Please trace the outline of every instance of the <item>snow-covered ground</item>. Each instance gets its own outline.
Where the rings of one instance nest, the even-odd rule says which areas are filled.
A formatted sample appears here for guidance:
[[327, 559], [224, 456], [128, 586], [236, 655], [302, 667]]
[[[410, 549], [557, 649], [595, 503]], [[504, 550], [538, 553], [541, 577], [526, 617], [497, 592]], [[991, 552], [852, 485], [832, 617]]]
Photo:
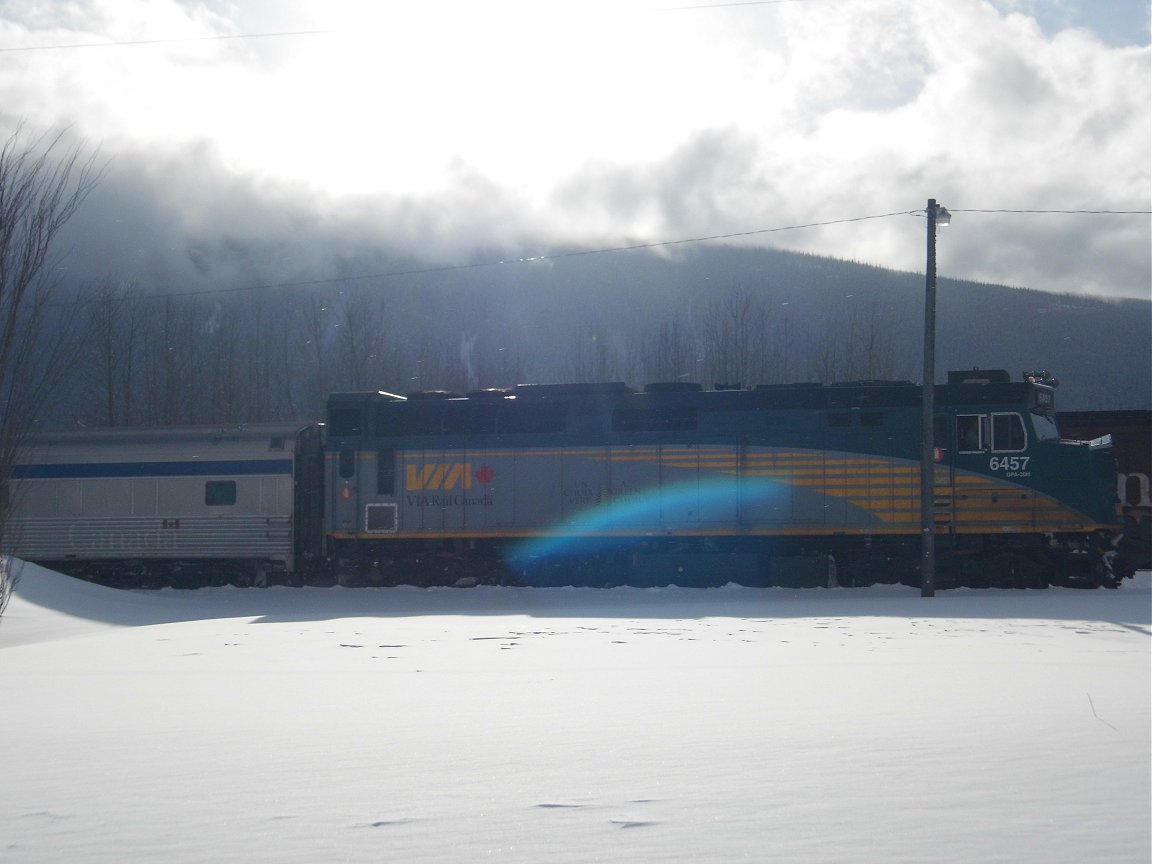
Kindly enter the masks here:
[[1150, 832], [1150, 578], [1145, 572], [1118, 591], [944, 591], [927, 600], [905, 587], [821, 590], [744, 589], [300, 589], [115, 592], [28, 566], [0, 627], [0, 860], [7, 862], [590, 862], [1138, 862], [1152, 859]]

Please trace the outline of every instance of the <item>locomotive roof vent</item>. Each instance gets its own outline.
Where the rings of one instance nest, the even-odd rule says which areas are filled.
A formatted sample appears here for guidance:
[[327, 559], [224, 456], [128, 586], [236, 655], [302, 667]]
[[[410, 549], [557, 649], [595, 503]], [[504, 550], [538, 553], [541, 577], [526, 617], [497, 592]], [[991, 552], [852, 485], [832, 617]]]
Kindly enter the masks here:
[[644, 388], [644, 393], [666, 393], [697, 392], [702, 391], [703, 388], [701, 384], [693, 382], [654, 382], [646, 384]]
[[558, 397], [602, 396], [606, 395], [629, 394], [635, 392], [623, 382], [598, 382], [594, 383], [545, 384], [521, 384], [516, 386], [515, 391], [516, 398], [544, 399]]
[[1011, 377], [1007, 370], [999, 369], [983, 369], [975, 368], [971, 370], [948, 371], [948, 384], [989, 384], [1010, 383]]
[[405, 401], [405, 397], [385, 391], [345, 391], [329, 393], [328, 398], [328, 403], [362, 403], [368, 400], [391, 401]]
[[872, 388], [902, 386], [915, 386], [914, 382], [908, 380], [896, 379], [864, 379], [858, 380], [832, 383], [828, 386], [848, 388], [850, 387], [861, 388]]
[[792, 382], [781, 384], [760, 384], [754, 385], [753, 390], [758, 391], [778, 391], [789, 390], [812, 389], [821, 389], [826, 385], [816, 382]]
[[412, 400], [422, 400], [427, 401], [464, 398], [462, 394], [448, 391], [433, 390], [431, 391], [422, 391], [412, 392], [407, 395], [407, 399]]

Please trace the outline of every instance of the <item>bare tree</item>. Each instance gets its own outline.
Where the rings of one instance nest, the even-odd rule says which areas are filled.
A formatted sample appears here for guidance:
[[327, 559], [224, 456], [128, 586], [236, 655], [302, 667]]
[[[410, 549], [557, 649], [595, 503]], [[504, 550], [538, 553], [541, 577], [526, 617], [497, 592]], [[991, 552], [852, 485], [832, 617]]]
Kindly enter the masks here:
[[260, 304], [261, 337], [257, 340], [255, 366], [252, 380], [255, 387], [253, 420], [295, 420], [304, 417], [314, 418], [320, 416], [314, 408], [302, 406], [295, 378], [304, 373], [305, 365], [299, 358], [300, 350], [290, 307], [286, 304], [270, 302], [265, 297]]
[[489, 333], [478, 336], [472, 336], [471, 341], [465, 340], [474, 350], [474, 355], [470, 358], [474, 365], [473, 373], [469, 378], [469, 384], [472, 389], [483, 388], [509, 388], [521, 383], [525, 383], [522, 358], [517, 341], [512, 334], [500, 334], [500, 338], [489, 338]]
[[203, 370], [207, 376], [198, 383], [207, 384], [207, 392], [213, 396], [195, 409], [195, 413], [211, 422], [224, 424], [235, 422], [241, 409], [243, 384], [240, 378], [244, 365], [241, 355], [241, 336], [237, 316], [226, 312], [223, 304], [219, 302], [206, 321], [200, 338], [205, 348]]
[[382, 311], [378, 306], [372, 307], [363, 293], [351, 290], [342, 297], [341, 315], [338, 326], [338, 337], [339, 357], [341, 362], [340, 377], [351, 390], [363, 390], [367, 388], [374, 353], [375, 335], [383, 325]]
[[739, 288], [719, 298], [710, 305], [703, 324], [703, 339], [706, 359], [713, 383], [746, 384], [765, 383], [772, 378], [769, 325], [770, 319], [763, 305], [747, 289]]
[[820, 382], [830, 382], [843, 379], [840, 369], [843, 368], [841, 340], [837, 331], [833, 329], [829, 321], [825, 321], [823, 333], [810, 344], [807, 354], [809, 376], [814, 380]]
[[[28, 140], [19, 127], [0, 147], [0, 550], [7, 549], [4, 527], [10, 503], [9, 490], [13, 465], [45, 404], [71, 366], [73, 326], [77, 319], [76, 304], [63, 304], [52, 253], [54, 239], [102, 177], [93, 156], [85, 156], [81, 146], [65, 145], [62, 134]], [[0, 569], [0, 613], [5, 606], [19, 574], [5, 566]]]
[[464, 352], [458, 342], [450, 337], [446, 338], [435, 331], [426, 329], [418, 332], [414, 350], [415, 363], [408, 378], [414, 390], [445, 390], [463, 392], [469, 388], [469, 377]]
[[110, 426], [129, 425], [139, 422], [137, 409], [138, 385], [137, 375], [142, 347], [144, 309], [133, 297], [138, 287], [135, 281], [124, 287], [109, 276], [97, 286], [87, 327], [84, 349], [90, 394], [97, 401], [102, 424]]
[[380, 389], [386, 382], [397, 379], [398, 360], [396, 347], [390, 337], [389, 317], [385, 298], [377, 293], [360, 290], [350, 290], [344, 293], [336, 327], [336, 341], [340, 367], [339, 382], [343, 388], [355, 390]]
[[680, 317], [662, 319], [658, 326], [637, 346], [635, 362], [637, 383], [666, 382], [684, 381], [700, 383], [702, 357], [698, 351], [692, 334], [684, 325]]
[[850, 371], [853, 378], [871, 380], [897, 377], [906, 365], [902, 360], [901, 344], [893, 312], [889, 307], [874, 299], [867, 302], [863, 320], [856, 329], [854, 343], [858, 346], [854, 356], [856, 367]]
[[158, 425], [172, 425], [189, 422], [196, 411], [196, 400], [198, 360], [203, 354], [201, 312], [195, 299], [167, 297], [161, 303], [148, 304], [143, 330], [145, 334], [143, 382], [147, 423]]
[[562, 343], [552, 363], [554, 379], [562, 383], [605, 382], [627, 379], [624, 353], [612, 345], [611, 330], [598, 321], [591, 320], [583, 327], [574, 327], [566, 345]]
[[861, 308], [855, 305], [828, 314], [825, 319], [823, 336], [811, 348], [809, 354], [809, 371], [819, 381], [871, 380], [896, 377], [907, 365], [902, 359], [902, 350], [896, 325], [890, 309], [875, 300], [870, 300]]
[[333, 297], [318, 289], [308, 293], [297, 303], [290, 306], [291, 326], [286, 328], [290, 346], [295, 346], [290, 363], [294, 376], [302, 389], [301, 399], [306, 407], [305, 415], [322, 416], [327, 395], [330, 391], [333, 372], [330, 360], [329, 335], [332, 328], [331, 320], [336, 314], [333, 310]]

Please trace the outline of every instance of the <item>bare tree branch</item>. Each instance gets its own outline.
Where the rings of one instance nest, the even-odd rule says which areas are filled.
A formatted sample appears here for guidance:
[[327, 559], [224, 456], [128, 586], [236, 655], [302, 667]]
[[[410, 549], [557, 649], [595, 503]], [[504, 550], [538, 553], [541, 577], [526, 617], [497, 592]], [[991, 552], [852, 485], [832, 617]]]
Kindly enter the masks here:
[[[16, 457], [48, 399], [70, 370], [78, 312], [75, 304], [52, 304], [60, 289], [52, 242], [102, 178], [103, 170], [81, 145], [66, 145], [63, 132], [29, 139], [21, 126], [0, 147], [0, 550], [7, 550], [4, 528], [9, 507], [9, 482]], [[10, 595], [15, 573], [4, 567], [0, 571], [0, 612]]]

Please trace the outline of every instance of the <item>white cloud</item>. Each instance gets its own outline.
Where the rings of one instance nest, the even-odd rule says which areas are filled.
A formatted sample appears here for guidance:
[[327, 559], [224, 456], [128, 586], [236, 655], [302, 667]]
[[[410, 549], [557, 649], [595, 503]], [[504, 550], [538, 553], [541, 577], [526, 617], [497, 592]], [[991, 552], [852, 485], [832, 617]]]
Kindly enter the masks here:
[[[282, 3], [209, 4], [154, 0], [142, 5], [89, 0], [65, 5], [25, 2], [0, 11], [0, 45], [61, 44], [329, 29], [336, 33], [1, 54], [0, 102], [7, 120], [23, 117], [36, 126], [68, 125], [109, 152], [187, 153], [189, 144], [206, 142], [215, 160], [203, 166], [315, 196], [327, 206], [406, 216], [398, 227], [375, 222], [383, 237], [407, 236], [417, 225], [442, 234], [419, 244], [451, 254], [471, 246], [523, 239], [600, 242], [623, 237], [674, 239], [921, 208], [931, 195], [953, 209], [1150, 209], [1149, 48], [1112, 48], [1086, 30], [1052, 30], [1052, 4], [835, 0], [702, 10], [654, 11], [637, 4], [472, 4]], [[941, 257], [941, 273], [1035, 287], [1147, 296], [1150, 282], [1148, 217], [998, 217], [960, 213]], [[766, 236], [764, 242], [908, 269], [922, 268], [921, 222], [910, 218]], [[1045, 28], [1032, 17], [1034, 4], [1046, 7]]]

